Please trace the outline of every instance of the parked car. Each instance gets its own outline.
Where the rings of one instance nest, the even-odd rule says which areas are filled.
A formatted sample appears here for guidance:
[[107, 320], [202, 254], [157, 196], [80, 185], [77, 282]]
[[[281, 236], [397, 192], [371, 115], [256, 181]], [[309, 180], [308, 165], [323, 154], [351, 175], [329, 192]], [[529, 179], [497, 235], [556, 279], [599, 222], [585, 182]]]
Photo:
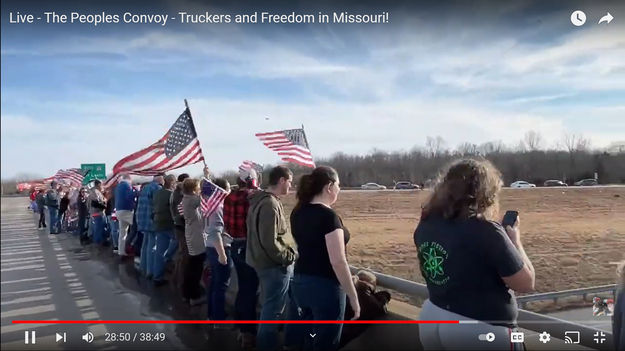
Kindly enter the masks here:
[[592, 179], [592, 178], [590, 179], [584, 179], [574, 183], [577, 186], [594, 186], [598, 185], [598, 183], [596, 179]]
[[566, 187], [568, 185], [562, 181], [558, 180], [548, 180], [544, 182], [544, 186], [547, 187], [553, 187], [562, 186]]
[[419, 185], [414, 184], [408, 181], [400, 181], [395, 184], [394, 189], [398, 190], [403, 189], [420, 189]]
[[361, 189], [364, 190], [383, 190], [387, 189], [386, 186], [377, 184], [378, 183], [367, 183], [362, 185], [361, 184]]
[[525, 181], [516, 181], [512, 183], [511, 183], [510, 187], [513, 188], [532, 188], [536, 187], [536, 185]]

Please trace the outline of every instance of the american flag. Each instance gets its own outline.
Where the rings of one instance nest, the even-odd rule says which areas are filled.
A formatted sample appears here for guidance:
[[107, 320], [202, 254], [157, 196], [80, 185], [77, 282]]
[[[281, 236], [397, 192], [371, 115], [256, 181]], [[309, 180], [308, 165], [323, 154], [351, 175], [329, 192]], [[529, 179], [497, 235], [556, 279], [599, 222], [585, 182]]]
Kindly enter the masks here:
[[262, 166], [259, 165], [252, 161], [246, 160], [242, 162], [242, 163], [239, 167], [239, 171], [242, 172], [246, 172], [250, 170], [251, 169], [253, 169], [257, 171], [259, 170], [259, 167], [262, 171]]
[[62, 183], [68, 183], [73, 186], [78, 187], [82, 186], [83, 179], [88, 172], [77, 168], [71, 168], [73, 169], [61, 170], [57, 171], [57, 173], [51, 178]]
[[199, 162], [204, 159], [197, 135], [188, 107], [180, 116], [165, 135], [155, 143], [118, 161], [113, 168], [113, 175], [107, 180], [106, 185], [110, 185], [111, 181], [120, 173], [125, 173], [148, 176], [157, 174]]
[[200, 206], [202, 214], [206, 217], [210, 216], [223, 202], [229, 193], [225, 190], [205, 178], [202, 183], [201, 194], [201, 206]]
[[269, 148], [274, 151], [276, 151], [283, 161], [287, 162], [291, 162], [302, 166], [315, 168], [315, 164], [311, 153], [309, 147], [303, 128], [299, 129], [295, 129], [278, 131], [266, 133], [259, 133], [255, 135]]

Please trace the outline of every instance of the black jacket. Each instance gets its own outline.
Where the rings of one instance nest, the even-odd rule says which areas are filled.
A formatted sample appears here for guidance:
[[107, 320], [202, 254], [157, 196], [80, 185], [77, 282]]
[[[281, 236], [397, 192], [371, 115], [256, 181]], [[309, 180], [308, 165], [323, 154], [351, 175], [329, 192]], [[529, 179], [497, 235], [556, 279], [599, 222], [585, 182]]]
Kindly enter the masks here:
[[59, 210], [61, 213], [66, 211], [68, 209], [70, 201], [69, 197], [65, 196], [60, 200], [60, 205]]

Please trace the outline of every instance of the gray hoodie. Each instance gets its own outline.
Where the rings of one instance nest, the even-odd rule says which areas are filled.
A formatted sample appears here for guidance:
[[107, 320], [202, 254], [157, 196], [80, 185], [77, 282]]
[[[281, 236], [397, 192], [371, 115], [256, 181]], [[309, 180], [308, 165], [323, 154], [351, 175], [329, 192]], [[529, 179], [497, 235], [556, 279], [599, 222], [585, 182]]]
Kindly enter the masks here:
[[205, 252], [205, 247], [203, 237], [204, 222], [199, 209], [201, 200], [199, 195], [189, 195], [185, 194], [182, 199], [183, 213], [185, 221], [185, 236], [190, 256], [196, 256]]
[[205, 241], [204, 243], [206, 247], [211, 247], [215, 248], [217, 244], [221, 241], [224, 247], [229, 247], [234, 239], [225, 231], [223, 216], [223, 203], [207, 218], [205, 229]]

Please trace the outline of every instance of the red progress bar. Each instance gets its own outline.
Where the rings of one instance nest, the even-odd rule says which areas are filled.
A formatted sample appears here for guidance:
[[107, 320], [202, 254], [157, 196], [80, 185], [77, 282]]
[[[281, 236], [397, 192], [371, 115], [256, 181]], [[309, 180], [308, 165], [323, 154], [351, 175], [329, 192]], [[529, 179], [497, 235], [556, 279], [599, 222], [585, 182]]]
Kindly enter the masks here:
[[12, 324], [459, 324], [459, 321], [441, 321], [409, 320], [357, 320], [351, 321], [323, 320], [297, 320], [293, 321], [283, 320], [269, 320], [265, 321], [251, 320], [160, 320], [90, 320], [45, 320], [41, 321], [35, 320], [13, 320]]

